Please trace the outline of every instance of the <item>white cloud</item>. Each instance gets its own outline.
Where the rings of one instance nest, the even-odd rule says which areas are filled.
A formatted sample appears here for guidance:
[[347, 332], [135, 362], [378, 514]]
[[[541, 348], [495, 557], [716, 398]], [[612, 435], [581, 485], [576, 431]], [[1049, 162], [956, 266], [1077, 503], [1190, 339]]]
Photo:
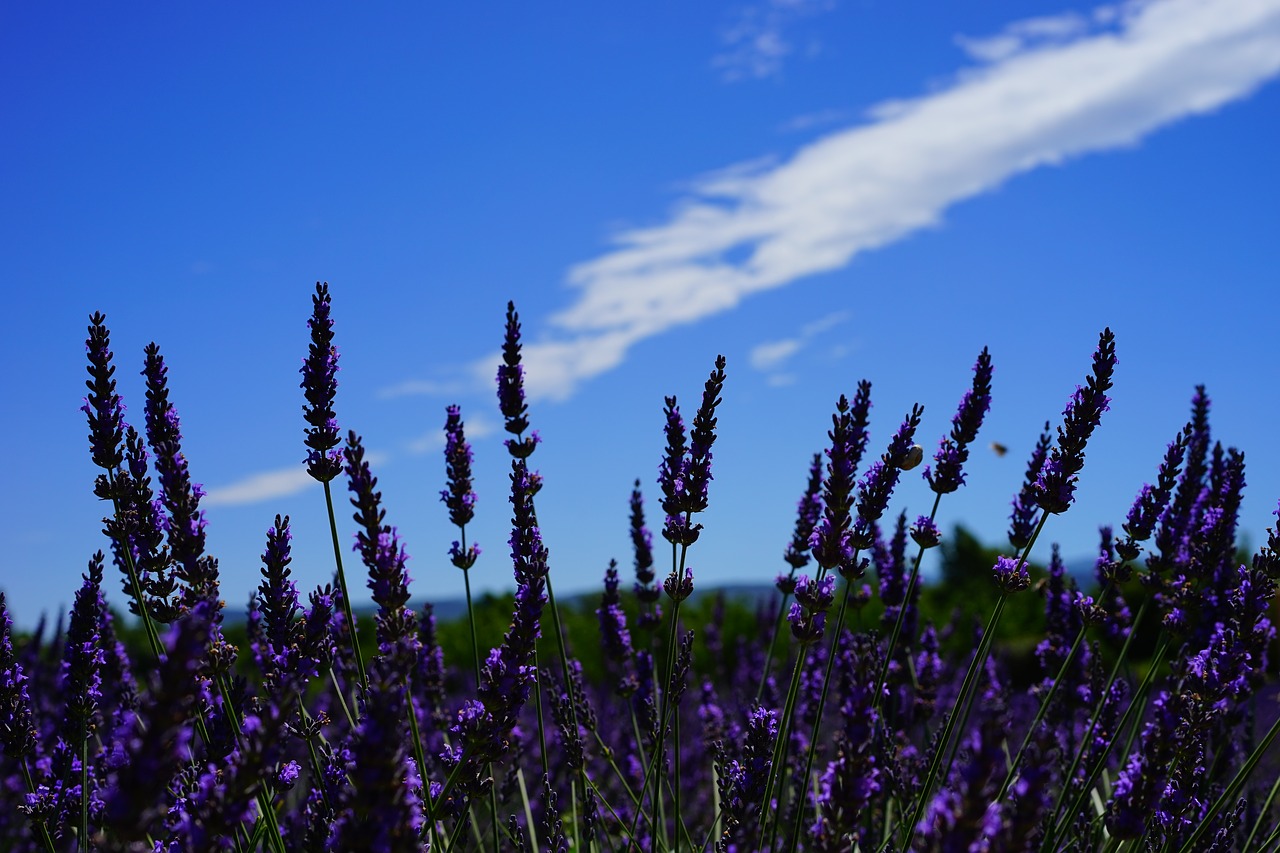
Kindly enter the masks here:
[[[1112, 30], [1030, 43], [1007, 57], [961, 73], [950, 87], [913, 100], [897, 102], [869, 123], [826, 135], [774, 167], [722, 177], [679, 202], [667, 222], [618, 234], [615, 249], [569, 271], [576, 299], [551, 319], [557, 340], [527, 345], [527, 357], [554, 362], [555, 375], [541, 377], [538, 393], [561, 400], [574, 392], [576, 383], [617, 365], [633, 342], [735, 307], [744, 297], [847, 265], [857, 253], [880, 247], [940, 221], [947, 207], [996, 187], [1013, 176], [1088, 153], [1132, 145], [1159, 128], [1246, 96], [1280, 70], [1280, 0], [1154, 0], [1122, 6]], [[1054, 28], [1038, 24], [1011, 31], [1042, 34]]]
[[[294, 466], [251, 474], [227, 485], [209, 489], [201, 501], [203, 507], [231, 506], [252, 504], [296, 494], [318, 484], [307, 472], [304, 463]], [[369, 465], [375, 468], [389, 460], [390, 455], [380, 452], [367, 452], [365, 458]]]
[[228, 485], [210, 489], [201, 502], [206, 507], [239, 505], [256, 503], [275, 498], [284, 497], [299, 493], [317, 483], [308, 473], [302, 463], [296, 466], [253, 474]]
[[[463, 410], [464, 433], [469, 442], [492, 435], [498, 431], [498, 425], [483, 415], [469, 415]], [[442, 422], [440, 428], [426, 433], [411, 442], [408, 447], [413, 454], [422, 454], [443, 449], [445, 445], [445, 435]]]
[[376, 395], [383, 400], [405, 396], [416, 396], [420, 395], [439, 396], [458, 394], [468, 390], [467, 386], [463, 383], [456, 381], [424, 380], [408, 380], [395, 385], [386, 387], [379, 390]]
[[751, 366], [760, 371], [770, 371], [781, 365], [802, 348], [801, 340], [793, 338], [759, 344], [750, 351], [749, 358]]
[[[841, 311], [832, 313], [824, 317], [805, 325], [795, 337], [762, 343], [754, 347], [749, 354], [749, 361], [752, 367], [763, 372], [772, 373], [777, 370], [793, 356], [810, 343], [812, 339], [849, 319], [849, 313]], [[768, 377], [768, 384], [775, 386], [789, 384], [794, 381], [794, 377], [777, 374]]]
[[[736, 10], [735, 21], [721, 33], [724, 50], [713, 58], [712, 65], [720, 71], [724, 81], [733, 82], [748, 79], [761, 79], [774, 76], [781, 72], [786, 58], [797, 51], [787, 32], [796, 21], [835, 8], [833, 0], [764, 0]], [[804, 53], [812, 54], [820, 51], [820, 42], [810, 39], [806, 44]]]
[[[871, 112], [868, 122], [829, 134], [797, 150], [789, 159], [722, 170], [695, 184], [663, 223], [620, 232], [613, 249], [568, 271], [574, 298], [539, 336], [525, 334], [530, 396], [563, 401], [585, 381], [619, 365], [635, 342], [734, 308], [743, 298], [846, 266], [857, 253], [880, 247], [939, 222], [950, 206], [988, 191], [1019, 174], [1094, 152], [1130, 146], [1162, 127], [1242, 98], [1280, 72], [1280, 0], [1134, 0], [1095, 11], [1089, 19], [1043, 18], [1011, 24], [1000, 36], [1018, 40], [1010, 49], [987, 48], [988, 63], [958, 71], [951, 85], [918, 98], [894, 100]], [[467, 368], [474, 380], [490, 384], [498, 361], [496, 352]]]

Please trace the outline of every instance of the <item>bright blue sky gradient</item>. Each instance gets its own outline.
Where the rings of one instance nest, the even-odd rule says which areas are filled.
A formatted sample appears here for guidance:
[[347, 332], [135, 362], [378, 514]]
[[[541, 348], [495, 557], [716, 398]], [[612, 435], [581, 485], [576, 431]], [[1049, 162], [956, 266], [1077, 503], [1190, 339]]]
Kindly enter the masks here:
[[[0, 93], [8, 132], [0, 136], [2, 335], [9, 442], [0, 581], [20, 625], [70, 603], [80, 571], [103, 540], [82, 413], [85, 323], [92, 310], [107, 312], [129, 419], [142, 423], [142, 346], [155, 339], [166, 356], [193, 476], [208, 488], [209, 549], [222, 560], [224, 598], [240, 609], [256, 584], [264, 533], [277, 511], [294, 517], [295, 577], [306, 590], [333, 572], [321, 491], [305, 487], [298, 378], [314, 281], [331, 282], [341, 363], [338, 419], [367, 437], [392, 522], [407, 542], [415, 596], [456, 597], [462, 582], [445, 557], [453, 533], [441, 503], [444, 405], [460, 403], [477, 451], [479, 589], [509, 588], [507, 475], [492, 380], [506, 299], [515, 299], [525, 322], [534, 427], [541, 432], [539, 513], [560, 591], [593, 589], [611, 556], [630, 567], [625, 507], [632, 479], [642, 478], [655, 531], [663, 395], [677, 393], [689, 417], [717, 352], [730, 362], [705, 533], [689, 556], [699, 583], [766, 581], [779, 569], [811, 453], [822, 448], [834, 400], [864, 377], [873, 381], [873, 452], [879, 452], [913, 401], [927, 406], [920, 442], [932, 454], [985, 344], [995, 358], [994, 404], [961, 492], [942, 501], [939, 519], [999, 541], [1032, 443], [1082, 379], [1102, 326], [1117, 331], [1119, 361], [1113, 406], [1091, 444], [1076, 507], [1045, 529], [1070, 558], [1093, 552], [1098, 524], [1117, 524], [1185, 418], [1194, 384], [1208, 384], [1216, 437], [1246, 451], [1248, 488], [1242, 525], [1256, 548], [1280, 499], [1277, 374], [1280, 87], [1280, 0], [1160, 0], [1115, 6], [767, 0], [754, 4], [391, 5], [273, 4], [267, 6], [9, 5], [0, 16]], [[931, 493], [909, 474], [890, 509], [927, 513]]]

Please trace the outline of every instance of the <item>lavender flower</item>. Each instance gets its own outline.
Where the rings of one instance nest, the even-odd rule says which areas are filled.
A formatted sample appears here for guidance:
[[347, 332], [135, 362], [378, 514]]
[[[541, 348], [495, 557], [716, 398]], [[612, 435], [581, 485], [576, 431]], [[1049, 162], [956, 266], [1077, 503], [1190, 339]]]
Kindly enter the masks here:
[[607, 661], [614, 666], [620, 667], [628, 665], [634, 653], [630, 634], [627, 627], [626, 615], [622, 608], [618, 592], [619, 579], [615, 561], [611, 560], [604, 577], [604, 589], [600, 606], [596, 611], [600, 627], [601, 647]]
[[0, 745], [4, 751], [4, 759], [20, 763], [35, 754], [37, 730], [34, 725], [28, 686], [29, 678], [14, 652], [11, 634], [11, 621], [6, 607], [5, 594], [0, 590]]
[[1156, 485], [1144, 484], [1129, 512], [1123, 528], [1126, 534], [1125, 540], [1116, 544], [1117, 552], [1124, 561], [1135, 560], [1140, 551], [1139, 544], [1150, 538], [1160, 517], [1165, 511], [1175, 487], [1184, 456], [1187, 440], [1192, 428], [1189, 423], [1169, 445], [1159, 469]]
[[105, 324], [105, 315], [96, 312], [90, 316], [89, 336], [85, 344], [89, 360], [88, 371], [90, 378], [86, 383], [90, 393], [81, 408], [88, 417], [90, 448], [94, 464], [108, 472], [119, 468], [123, 460], [121, 449], [124, 426], [123, 417], [124, 407], [116, 390], [108, 330]]
[[[868, 549], [873, 541], [869, 525], [882, 516], [911, 451], [913, 438], [923, 413], [923, 406], [915, 405], [893, 437], [885, 453], [870, 468], [860, 483], [857, 499], [857, 521], [851, 539], [853, 547], [857, 549]], [[842, 563], [841, 572], [847, 576], [852, 567]]]
[[774, 711], [756, 706], [748, 714], [741, 755], [727, 763], [719, 777], [721, 812], [724, 829], [718, 849], [726, 849], [729, 843], [736, 843], [739, 849], [745, 849], [754, 841], [762, 812], [771, 805], [763, 802], [771, 772], [774, 744], [778, 735], [778, 720]]
[[1011, 593], [1023, 590], [1030, 586], [1030, 575], [1025, 561], [1000, 555], [992, 569], [992, 573], [998, 587], [1005, 593]]
[[941, 535], [936, 523], [928, 516], [920, 515], [910, 529], [910, 535], [917, 545], [924, 549], [935, 547], [940, 543]]
[[931, 466], [926, 468], [923, 475], [933, 491], [940, 495], [956, 491], [966, 480], [962, 468], [968, 457], [968, 446], [975, 440], [991, 401], [992, 362], [988, 350], [984, 347], [975, 364], [971, 389], [964, 394], [956, 414], [953, 418], [951, 432], [942, 439], [934, 458], [936, 470]]
[[864, 380], [860, 382], [852, 406], [843, 394], [838, 400], [835, 413], [832, 417], [833, 427], [828, 433], [831, 443], [828, 452], [827, 476], [823, 486], [823, 502], [822, 519], [811, 534], [810, 547], [814, 558], [822, 570], [829, 571], [845, 565], [852, 560], [853, 548], [849, 541], [849, 528], [851, 523], [852, 495], [855, 471], [867, 444], [866, 424], [870, 405], [870, 383]]
[[506, 445], [510, 454], [516, 459], [527, 459], [535, 449], [540, 440], [536, 433], [527, 436], [523, 435], [529, 426], [525, 398], [523, 366], [521, 362], [521, 325], [513, 302], [508, 302], [504, 338], [502, 349], [503, 363], [498, 367], [497, 378], [499, 406], [504, 418], [504, 429], [517, 438], [507, 440]]
[[333, 322], [330, 316], [331, 298], [327, 282], [317, 282], [313, 302], [313, 313], [308, 322], [311, 338], [308, 355], [303, 361], [301, 386], [307, 403], [303, 406], [304, 419], [308, 425], [304, 444], [308, 449], [306, 461], [308, 473], [319, 482], [329, 482], [338, 476], [342, 469], [341, 453], [337, 448], [341, 440], [333, 406], [337, 388], [338, 350], [334, 344]]
[[355, 545], [369, 573], [369, 584], [373, 599], [380, 609], [377, 618], [379, 644], [391, 649], [398, 641], [414, 636], [414, 613], [405, 606], [409, 600], [408, 584], [410, 579], [405, 568], [407, 556], [394, 528], [384, 524], [385, 512], [381, 506], [381, 493], [376, 490], [377, 480], [372, 474], [366, 460], [362, 439], [351, 430], [344, 452], [352, 504], [357, 510], [353, 517], [361, 529], [357, 532]]
[[474, 516], [475, 494], [472, 488], [471, 466], [473, 457], [470, 445], [466, 440], [459, 406], [451, 405], [446, 408], [447, 416], [445, 427], [446, 438], [445, 451], [447, 488], [441, 491], [441, 500], [447, 505], [451, 522], [460, 528], [470, 522]]
[[1057, 514], [1065, 512], [1071, 505], [1079, 471], [1083, 468], [1086, 444], [1100, 420], [1101, 414], [1109, 408], [1110, 399], [1106, 393], [1112, 386], [1112, 374], [1116, 363], [1114, 335], [1108, 327], [1101, 333], [1098, 348], [1093, 359], [1093, 368], [1085, 387], [1078, 387], [1064, 411], [1064, 424], [1058, 428], [1058, 440], [1048, 460], [1042, 468], [1036, 482], [1035, 498], [1038, 505], [1047, 512]]
[[1008, 538], [1012, 546], [1018, 550], [1025, 548], [1030, 541], [1038, 508], [1036, 501], [1036, 485], [1039, 474], [1045, 463], [1052, 445], [1052, 435], [1050, 423], [1046, 421], [1043, 432], [1039, 438], [1029, 461], [1023, 485], [1013, 501]]
[[821, 491], [823, 480], [822, 453], [815, 453], [811, 464], [808, 482], [804, 494], [798, 503], [797, 519], [792, 539], [788, 545], [784, 554], [784, 560], [791, 566], [793, 571], [805, 567], [809, 562], [810, 539], [822, 513]]
[[189, 609], [198, 600], [218, 601], [219, 588], [217, 560], [205, 554], [206, 522], [198, 504], [204, 493], [201, 485], [192, 483], [187, 461], [182, 451], [179, 418], [169, 398], [166, 366], [156, 344], [152, 343], [145, 348], [146, 359], [143, 373], [147, 386], [145, 411], [147, 439], [153, 452], [160, 486], [160, 498], [168, 514], [166, 525], [169, 549], [178, 579], [183, 582], [182, 604]]

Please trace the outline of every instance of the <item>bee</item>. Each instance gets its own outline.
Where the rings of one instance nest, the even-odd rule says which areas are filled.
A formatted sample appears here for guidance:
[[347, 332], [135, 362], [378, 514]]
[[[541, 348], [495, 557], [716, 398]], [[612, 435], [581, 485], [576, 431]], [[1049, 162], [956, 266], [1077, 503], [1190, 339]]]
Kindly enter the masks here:
[[991, 449], [997, 456], [1002, 457], [1006, 455], [1008, 451], [1008, 447], [998, 442], [991, 442], [990, 447]]

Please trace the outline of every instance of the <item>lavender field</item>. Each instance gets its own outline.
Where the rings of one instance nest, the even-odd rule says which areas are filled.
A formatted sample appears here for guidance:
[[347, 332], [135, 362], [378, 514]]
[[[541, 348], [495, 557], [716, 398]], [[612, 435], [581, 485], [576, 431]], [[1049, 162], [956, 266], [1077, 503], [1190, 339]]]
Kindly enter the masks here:
[[[327, 284], [316, 284], [300, 384], [307, 472], [323, 486], [334, 560], [320, 577], [292, 573], [290, 518], [270, 517], [244, 642], [233, 642], [227, 603], [248, 593], [223, 588], [207, 541], [198, 471], [189, 471], [176, 404], [184, 388], [154, 343], [145, 349], [143, 423], [127, 423], [114, 374], [134, 362], [114, 355], [104, 315], [89, 318], [86, 418], [104, 520], [102, 550], [90, 559], [63, 630], [17, 634], [0, 591], [0, 849], [16, 851], [699, 851], [1259, 851], [1280, 849], [1274, 602], [1280, 567], [1280, 524], [1256, 553], [1241, 552], [1237, 527], [1246, 473], [1244, 453], [1213, 436], [1206, 388], [1194, 388], [1185, 428], [1132, 451], [1152, 457], [1150, 483], [1135, 483], [1132, 509], [1094, 542], [1062, 546], [1098, 552], [1094, 582], [1080, 589], [1054, 543], [1054, 519], [1071, 510], [1094, 430], [1105, 430], [1119, 344], [1105, 329], [1057, 423], [1047, 423], [1012, 495], [1007, 541], [992, 563], [967, 580], [959, 617], [929, 598], [920, 571], [925, 552], [945, 542], [937, 521], [941, 501], [964, 501], [965, 467], [993, 401], [993, 356], [981, 348], [945, 436], [919, 434], [922, 406], [907, 411], [885, 447], [870, 443], [871, 383], [856, 383], [834, 402], [826, 450], [795, 476], [800, 496], [790, 543], [778, 543], [776, 593], [755, 610], [738, 604], [748, 629], [727, 631], [724, 608], [692, 608], [702, 515], [716, 501], [717, 408], [734, 383], [724, 357], [669, 379], [681, 389], [707, 376], [699, 397], [654, 400], [653, 471], [632, 490], [627, 565], [608, 564], [588, 615], [555, 600], [556, 562], [538, 526], [538, 491], [556, 472], [538, 470], [537, 413], [526, 404], [519, 315], [508, 305], [496, 384], [510, 461], [510, 540], [485, 551], [511, 570], [514, 596], [502, 640], [490, 649], [470, 581], [480, 550], [469, 531], [477, 505], [463, 411], [447, 407], [440, 497], [457, 541], [414, 545], [447, 553], [468, 596], [466, 655], [444, 655], [431, 607], [412, 608], [405, 549], [359, 433], [360, 413], [338, 411], [334, 308]], [[361, 643], [351, 600], [367, 584], [377, 608], [372, 641]], [[933, 504], [901, 508], [893, 496], [903, 477], [923, 477]]]

